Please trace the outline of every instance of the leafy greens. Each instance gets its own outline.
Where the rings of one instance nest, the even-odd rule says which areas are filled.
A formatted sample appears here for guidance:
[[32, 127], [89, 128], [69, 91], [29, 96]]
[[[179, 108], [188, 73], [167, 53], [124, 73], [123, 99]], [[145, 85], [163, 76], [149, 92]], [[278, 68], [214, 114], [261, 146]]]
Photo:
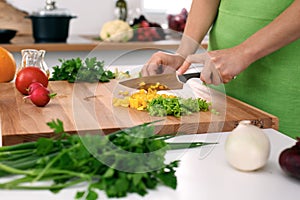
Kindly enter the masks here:
[[58, 80], [66, 80], [71, 83], [74, 83], [75, 81], [82, 82], [107, 82], [111, 79], [115, 78], [115, 74], [112, 71], [104, 69], [104, 61], [99, 61], [94, 57], [92, 58], [86, 58], [84, 61], [79, 58], [74, 58], [67, 60], [60, 59], [58, 60], [62, 63], [61, 66], [54, 66], [53, 68], [52, 77], [49, 79], [53, 81]]
[[192, 98], [187, 98], [187, 99], [179, 97], [171, 98], [159, 96], [159, 97], [153, 99], [148, 103], [147, 108], [148, 111], [151, 116], [156, 116], [163, 117], [161, 116], [171, 115], [177, 117], [179, 117], [183, 115], [189, 115], [196, 112], [203, 111], [208, 111], [210, 104], [210, 103], [205, 102], [207, 101], [199, 98], [194, 99]]
[[[154, 135], [154, 126], [151, 126], [152, 122], [117, 131], [108, 135], [92, 134], [72, 135], [65, 132], [62, 121], [58, 120], [54, 120], [47, 125], [56, 133], [55, 138], [40, 138], [36, 141], [9, 146], [0, 147], [0, 177], [15, 175], [19, 175], [14, 179], [4, 183], [0, 183], [0, 189], [17, 189], [40, 190], [49, 190], [53, 192], [58, 192], [63, 189], [82, 183], [89, 183], [86, 190], [77, 192], [75, 199], [97, 200], [98, 196], [97, 190], [103, 190], [108, 197], [123, 197], [130, 193], [136, 193], [143, 196], [147, 194], [147, 190], [156, 188], [160, 184], [165, 185], [171, 188], [175, 189], [177, 185], [177, 180], [175, 173], [179, 163], [178, 159], [165, 165], [165, 154], [167, 150], [197, 147], [213, 143], [196, 142], [194, 143], [168, 143], [164, 140], [174, 137], [174, 135]], [[121, 153], [125, 151], [134, 154], [139, 154], [138, 159], [131, 159]], [[133, 171], [119, 170], [123, 167], [125, 169], [132, 167], [137, 170], [138, 174]], [[48, 185], [33, 184], [41, 181], [49, 181]], [[148, 153], [154, 154], [151, 157]]]

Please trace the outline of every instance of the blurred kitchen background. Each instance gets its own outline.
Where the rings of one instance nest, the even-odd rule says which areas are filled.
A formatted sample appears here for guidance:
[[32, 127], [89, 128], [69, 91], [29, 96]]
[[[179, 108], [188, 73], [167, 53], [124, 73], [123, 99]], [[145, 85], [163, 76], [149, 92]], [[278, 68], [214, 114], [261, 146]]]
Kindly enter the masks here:
[[[17, 64], [21, 63], [21, 50], [25, 48], [46, 50], [45, 60], [49, 68], [60, 64], [59, 59], [69, 59], [79, 57], [83, 59], [87, 57], [96, 57], [100, 60], [103, 60], [107, 66], [129, 65], [132, 66], [142, 66], [147, 59], [156, 51], [161, 50], [171, 52], [175, 52], [179, 44], [182, 31], [183, 31], [192, 0], [126, 0], [128, 14], [126, 21], [135, 31], [131, 40], [127, 40], [130, 44], [123, 41], [112, 44], [114, 41], [107, 43], [99, 43], [103, 38], [99, 36], [104, 24], [108, 23], [118, 18], [116, 4], [117, 0], [55, 0], [57, 8], [69, 10], [72, 15], [77, 17], [70, 20], [68, 31], [69, 36], [67, 42], [55, 41], [38, 41], [34, 33], [34, 25], [28, 17], [32, 14], [45, 9], [46, 4], [52, 0], [0, 0], [0, 29], [17, 29], [17, 36], [12, 39], [11, 42], [0, 42], [1, 46], [6, 48], [14, 55]], [[136, 24], [132, 25], [133, 20], [138, 17], [143, 16], [151, 23], [150, 27], [157, 27], [156, 31], [159, 33], [159, 37], [153, 36], [146, 37], [145, 33], [149, 33], [153, 29], [148, 29], [142, 26], [136, 28]], [[49, 28], [44, 21], [43, 25], [47, 31], [35, 31], [36, 33], [47, 32], [47, 33], [54, 32], [61, 36], [62, 28]], [[170, 30], [170, 21], [173, 21], [175, 29]], [[146, 38], [140, 39], [138, 35], [144, 35]], [[142, 43], [134, 43], [138, 41]], [[142, 31], [140, 34], [138, 30]], [[176, 30], [177, 28], [182, 30]]]
[[[116, 19], [115, 8], [116, 0], [57, 0], [56, 3], [58, 8], [65, 8], [71, 11], [72, 14], [78, 17], [70, 22], [70, 27], [69, 31], [70, 35], [74, 35], [82, 34], [86, 35], [93, 34], [91, 35], [99, 34], [101, 28], [104, 23], [111, 20]], [[150, 21], [156, 22], [162, 25], [163, 28], [167, 28], [167, 14], [176, 14], [180, 12], [184, 8], [189, 9], [192, 0], [126, 0], [128, 8], [128, 16], [127, 20], [129, 23], [135, 17], [137, 17], [142, 14]], [[18, 9], [26, 12], [29, 14], [42, 8], [45, 6], [45, 0], [6, 0], [6, 2], [12, 5]]]

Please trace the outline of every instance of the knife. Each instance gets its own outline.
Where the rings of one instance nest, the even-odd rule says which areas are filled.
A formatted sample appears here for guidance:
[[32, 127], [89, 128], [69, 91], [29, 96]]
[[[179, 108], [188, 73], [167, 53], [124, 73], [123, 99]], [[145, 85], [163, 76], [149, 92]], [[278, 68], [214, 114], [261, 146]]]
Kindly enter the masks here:
[[161, 85], [166, 86], [167, 89], [172, 89], [170, 90], [177, 89], [182, 89], [184, 84], [190, 79], [193, 78], [200, 78], [201, 72], [191, 73], [190, 73], [179, 75], [175, 72], [176, 73], [162, 74], [152, 76], [148, 76], [137, 78], [133, 78], [128, 80], [120, 81], [119, 84], [120, 84], [127, 87], [136, 89], [147, 88], [147, 86], [154, 85], [158, 83]]

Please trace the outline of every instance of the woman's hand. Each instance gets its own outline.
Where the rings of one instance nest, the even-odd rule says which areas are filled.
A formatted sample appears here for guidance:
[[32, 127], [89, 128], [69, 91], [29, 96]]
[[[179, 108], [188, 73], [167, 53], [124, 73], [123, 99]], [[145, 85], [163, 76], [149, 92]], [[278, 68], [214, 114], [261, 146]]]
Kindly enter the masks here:
[[178, 74], [183, 74], [189, 67], [193, 63], [200, 63], [204, 64], [204, 68], [202, 70], [200, 79], [205, 83], [210, 84], [218, 85], [222, 83], [228, 83], [236, 76], [244, 70], [251, 64], [248, 60], [246, 53], [241, 47], [237, 46], [232, 48], [220, 50], [212, 51], [200, 54], [195, 54], [188, 56], [182, 66], [178, 70]]
[[178, 54], [172, 54], [159, 51], [159, 52], [154, 53], [145, 65], [143, 66], [142, 71], [142, 76], [149, 76], [157, 74], [168, 73], [175, 72], [183, 63], [185, 59], [184, 57]]
[[237, 46], [231, 48], [220, 50], [212, 51], [205, 54], [189, 55], [183, 65], [179, 68], [178, 73], [181, 74], [185, 72], [189, 67], [191, 63], [198, 62], [203, 63], [204, 67], [200, 79], [207, 84], [213, 84], [217, 85], [223, 83], [228, 83], [236, 76], [247, 68], [250, 64], [263, 57], [283, 47], [300, 38], [300, 21], [298, 20], [300, 16], [300, 0], [295, 0], [292, 4], [270, 23], [252, 35], [242, 43]]

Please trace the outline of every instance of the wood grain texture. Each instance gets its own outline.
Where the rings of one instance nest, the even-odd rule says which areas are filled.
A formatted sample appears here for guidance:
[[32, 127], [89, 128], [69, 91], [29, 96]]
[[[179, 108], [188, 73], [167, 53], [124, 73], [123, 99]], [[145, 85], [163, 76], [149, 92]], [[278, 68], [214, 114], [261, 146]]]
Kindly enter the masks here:
[[[121, 43], [107, 42], [103, 42], [93, 39], [97, 36], [84, 36], [70, 35], [68, 38], [67, 43], [34, 43], [34, 39], [33, 39], [32, 35], [22, 35], [14, 37], [11, 41], [11, 44], [1, 44], [2, 47], [5, 48], [11, 52], [19, 52], [23, 49], [31, 49], [29, 48], [38, 49], [43, 49], [49, 52], [58, 51], [62, 52], [67, 51], [91, 51], [96, 49], [99, 50], [125, 50], [146, 49], [163, 49], [161, 50], [177, 49], [179, 44], [180, 40], [171, 39], [159, 41], [149, 42], [127, 42]], [[202, 48], [207, 49], [207, 43], [201, 44]]]
[[32, 32], [32, 24], [30, 19], [26, 19], [25, 16], [29, 15], [28, 14], [27, 12], [19, 10], [8, 3], [4, 0], [0, 0], [0, 28], [10, 29], [14, 29], [18, 31], [17, 33], [18, 35], [27, 34], [31, 34]]
[[[186, 92], [205, 99], [212, 103], [212, 107], [218, 111], [219, 115], [213, 114], [210, 112], [201, 112], [179, 118], [171, 117], [151, 117], [147, 112], [121, 107], [113, 107], [112, 102], [113, 98], [118, 96], [120, 90], [125, 90], [124, 86], [119, 85], [117, 80], [113, 80], [107, 83], [77, 83], [73, 84], [63, 81], [51, 81], [49, 84], [49, 89], [58, 95], [45, 107], [36, 107], [29, 101], [25, 102], [22, 95], [17, 91], [13, 83], [0, 83], [0, 108], [2, 127], [3, 144], [8, 145], [35, 140], [39, 137], [43, 136], [50, 137], [54, 132], [45, 124], [54, 119], [60, 119], [64, 122], [65, 131], [79, 134], [88, 132], [93, 133], [109, 134], [114, 131], [143, 123], [160, 119], [155, 125], [157, 134], [164, 134], [178, 132], [187, 134], [226, 131], [231, 131], [242, 120], [250, 120], [257, 125], [263, 128], [271, 128], [278, 129], [278, 119], [274, 116], [260, 110], [202, 85], [191, 82], [192, 90], [186, 88], [178, 92]], [[177, 95], [186, 95], [183, 93]]]

